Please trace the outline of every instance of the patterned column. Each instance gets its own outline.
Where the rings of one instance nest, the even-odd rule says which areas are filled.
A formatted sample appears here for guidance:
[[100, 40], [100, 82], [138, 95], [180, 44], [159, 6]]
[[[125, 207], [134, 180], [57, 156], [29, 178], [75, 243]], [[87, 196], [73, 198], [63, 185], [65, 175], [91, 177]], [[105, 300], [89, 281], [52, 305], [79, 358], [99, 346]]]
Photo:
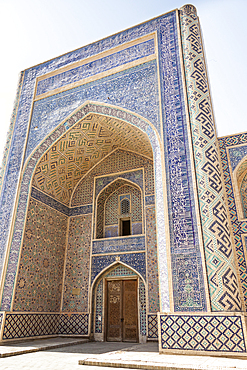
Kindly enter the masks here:
[[191, 5], [185, 5], [180, 10], [180, 22], [181, 28], [183, 53], [191, 129], [196, 171], [197, 183], [205, 252], [208, 277], [208, 281], [211, 300], [211, 306], [213, 311], [237, 311], [241, 310], [241, 302], [237, 278], [234, 255], [232, 246], [227, 213], [224, 201], [223, 183], [219, 160], [219, 156], [217, 146], [217, 141], [214, 124], [205, 64], [199, 22], [195, 7]]

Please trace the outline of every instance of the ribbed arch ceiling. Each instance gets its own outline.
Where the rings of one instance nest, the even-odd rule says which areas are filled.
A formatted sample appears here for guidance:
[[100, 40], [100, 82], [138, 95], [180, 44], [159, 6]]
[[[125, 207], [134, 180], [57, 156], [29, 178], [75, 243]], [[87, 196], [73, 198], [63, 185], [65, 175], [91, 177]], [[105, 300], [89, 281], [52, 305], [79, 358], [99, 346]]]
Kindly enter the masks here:
[[152, 159], [152, 148], [149, 140], [146, 134], [139, 129], [119, 119], [112, 118], [97, 114], [90, 114], [84, 118], [69, 130], [60, 140], [56, 142], [40, 160], [37, 166], [33, 180], [33, 186], [64, 204], [69, 205], [71, 194], [78, 181], [96, 164], [107, 155], [117, 148], [129, 150]]

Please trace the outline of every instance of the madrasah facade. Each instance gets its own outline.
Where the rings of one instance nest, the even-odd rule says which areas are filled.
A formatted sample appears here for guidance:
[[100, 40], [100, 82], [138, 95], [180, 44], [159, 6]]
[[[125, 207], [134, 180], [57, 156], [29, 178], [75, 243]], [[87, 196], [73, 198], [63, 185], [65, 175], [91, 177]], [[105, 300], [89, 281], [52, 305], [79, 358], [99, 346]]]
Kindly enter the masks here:
[[124, 31], [21, 72], [16, 98], [5, 150], [1, 175], [0, 286], [0, 342], [61, 335], [86, 337], [98, 341], [117, 341], [144, 342], [158, 339], [160, 352], [170, 353], [246, 355], [247, 343], [246, 316], [247, 294], [246, 254], [247, 232], [247, 132], [220, 138], [216, 134], [199, 21], [195, 7], [189, 4], [177, 9]]

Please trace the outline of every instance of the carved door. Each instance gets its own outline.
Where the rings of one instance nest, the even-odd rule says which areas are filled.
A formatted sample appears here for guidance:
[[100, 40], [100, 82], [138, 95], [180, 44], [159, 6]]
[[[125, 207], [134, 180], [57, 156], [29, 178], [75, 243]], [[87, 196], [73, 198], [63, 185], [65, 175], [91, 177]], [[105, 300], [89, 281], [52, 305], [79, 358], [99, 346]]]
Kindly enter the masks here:
[[113, 280], [111, 281], [107, 281], [107, 330], [106, 337], [107, 341], [120, 341], [137, 342], [138, 338], [138, 326], [137, 291], [137, 280]]

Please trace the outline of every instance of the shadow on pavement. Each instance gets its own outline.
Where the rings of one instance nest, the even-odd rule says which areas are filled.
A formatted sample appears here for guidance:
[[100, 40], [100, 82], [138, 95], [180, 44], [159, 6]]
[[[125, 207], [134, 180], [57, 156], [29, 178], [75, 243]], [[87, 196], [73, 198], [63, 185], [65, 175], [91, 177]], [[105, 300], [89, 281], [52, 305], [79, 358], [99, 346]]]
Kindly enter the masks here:
[[70, 353], [93, 354], [101, 354], [118, 351], [122, 351], [145, 352], [158, 352], [158, 342], [151, 342], [143, 344], [134, 343], [118, 342], [88, 342], [86, 343], [80, 344], [66, 347], [47, 350], [46, 352], [57, 352]]

